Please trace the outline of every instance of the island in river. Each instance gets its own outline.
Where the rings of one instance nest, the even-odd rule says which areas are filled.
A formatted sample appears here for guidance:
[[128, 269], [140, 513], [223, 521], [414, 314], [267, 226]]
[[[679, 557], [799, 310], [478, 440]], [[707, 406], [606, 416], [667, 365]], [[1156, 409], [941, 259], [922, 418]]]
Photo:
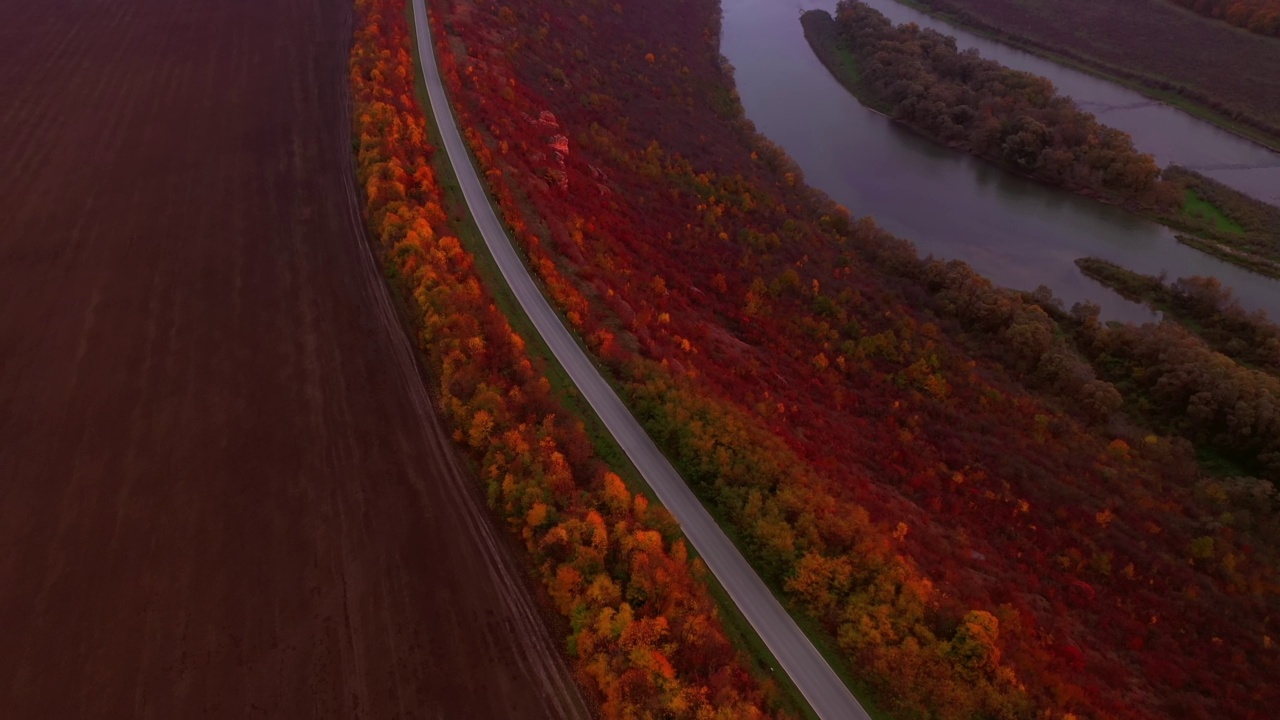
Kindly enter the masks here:
[[1123, 85], [1276, 150], [1280, 150], [1280, 42], [1174, 6], [1169, 0], [1037, 0], [909, 0], [909, 5], [1000, 42]]
[[1197, 277], [1181, 278], [1171, 283], [1162, 276], [1153, 276], [1136, 273], [1103, 259], [1090, 257], [1077, 259], [1076, 263], [1082, 272], [1133, 300], [1146, 303], [1164, 313], [1165, 317], [1182, 324], [1216, 351], [1239, 363], [1264, 370], [1273, 374], [1280, 374], [1280, 326], [1270, 321], [1263, 311], [1245, 311], [1232, 296], [1231, 291], [1214, 278]]
[[1280, 236], [1274, 218], [1280, 211], [1181, 167], [1162, 174], [1152, 155], [1137, 152], [1129, 135], [1100, 123], [1070, 98], [1058, 94], [1049, 79], [981, 58], [976, 51], [959, 52], [954, 38], [914, 24], [895, 25], [879, 11], [861, 2], [846, 0], [838, 6], [836, 19], [823, 10], [813, 10], [801, 16], [807, 40], [821, 61], [858, 100], [940, 144], [976, 155], [1014, 173], [1115, 205], [1196, 236], [1179, 236], [1186, 244], [1274, 278], [1280, 275]]

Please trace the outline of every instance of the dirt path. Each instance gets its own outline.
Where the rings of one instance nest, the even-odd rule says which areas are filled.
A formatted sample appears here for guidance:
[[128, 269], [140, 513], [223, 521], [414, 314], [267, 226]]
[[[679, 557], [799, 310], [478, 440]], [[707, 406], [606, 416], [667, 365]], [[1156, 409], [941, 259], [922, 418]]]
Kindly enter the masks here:
[[6, 717], [551, 717], [577, 714], [581, 701], [533, 607], [523, 574], [499, 540], [433, 415], [353, 219], [344, 94], [350, 10], [347, 0], [45, 0], [0, 2], [0, 331], [0, 704]]

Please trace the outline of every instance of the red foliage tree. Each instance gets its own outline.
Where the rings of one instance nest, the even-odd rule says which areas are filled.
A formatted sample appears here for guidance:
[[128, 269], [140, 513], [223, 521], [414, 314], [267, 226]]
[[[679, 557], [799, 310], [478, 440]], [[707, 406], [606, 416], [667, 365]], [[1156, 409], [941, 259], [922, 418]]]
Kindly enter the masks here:
[[[766, 717], [776, 691], [755, 681], [728, 640], [702, 578], [703, 566], [689, 559], [673, 519], [631, 492], [594, 457], [581, 423], [561, 421], [569, 416], [478, 278], [471, 257], [448, 231], [441, 189], [434, 179], [424, 117], [413, 95], [414, 68], [403, 0], [356, 0], [358, 20], [351, 60], [359, 180], [365, 191], [365, 217], [414, 322], [426, 365], [439, 381], [438, 401], [457, 438], [478, 461], [491, 503], [525, 545], [550, 599], [572, 626], [567, 644], [576, 661], [577, 675], [606, 717]], [[566, 307], [585, 302], [571, 283], [560, 280], [563, 290], [553, 296]]]

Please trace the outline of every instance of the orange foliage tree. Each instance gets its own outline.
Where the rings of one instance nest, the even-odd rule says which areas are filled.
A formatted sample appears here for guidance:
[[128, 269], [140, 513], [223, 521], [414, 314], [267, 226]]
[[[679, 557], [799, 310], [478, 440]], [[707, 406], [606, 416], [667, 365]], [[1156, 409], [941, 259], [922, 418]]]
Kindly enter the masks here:
[[[414, 97], [414, 67], [402, 0], [356, 0], [358, 19], [350, 65], [358, 155], [358, 176], [365, 193], [364, 215], [413, 323], [426, 364], [437, 380], [436, 397], [457, 438], [478, 462], [491, 505], [522, 540], [556, 610], [569, 622], [568, 651], [576, 660], [577, 676], [606, 717], [756, 718], [771, 715], [775, 689], [757, 684], [726, 636], [704, 583], [702, 562], [689, 558], [676, 524], [662, 508], [650, 507], [644, 496], [632, 496], [620, 479], [594, 458], [581, 424], [571, 420], [476, 274], [472, 258], [448, 231], [441, 191], [432, 171], [425, 119]], [[557, 296], [571, 304], [573, 294]]]
[[1203, 15], [1220, 19], [1255, 33], [1272, 36], [1280, 36], [1280, 1], [1276, 0], [1171, 0], [1176, 3]]
[[[910, 245], [836, 206], [807, 187], [798, 168], [745, 122], [717, 53], [719, 7], [715, 0], [655, 0], [644, 5], [565, 0], [553, 6], [533, 0], [433, 1], [438, 56], [469, 140], [516, 240], [573, 326], [614, 375], [639, 417], [703, 499], [731, 524], [753, 564], [797, 606], [823, 624], [856, 673], [909, 716], [1158, 718], [1170, 715], [1261, 717], [1276, 698], [1276, 587], [1272, 547], [1202, 498], [1201, 482], [1185, 442], [1125, 423], [1126, 396], [1072, 347], [1049, 295], [1003, 292], [963, 264], [921, 259]], [[1258, 486], [1244, 479], [1213, 490], [1227, 503]]]

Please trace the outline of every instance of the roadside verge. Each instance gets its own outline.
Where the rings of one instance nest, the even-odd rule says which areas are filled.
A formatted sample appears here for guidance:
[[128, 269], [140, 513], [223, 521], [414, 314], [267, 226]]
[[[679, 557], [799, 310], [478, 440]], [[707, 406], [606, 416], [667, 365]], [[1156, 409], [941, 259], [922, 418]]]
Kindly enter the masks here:
[[561, 366], [665, 507], [677, 518], [684, 532], [709, 569], [816, 712], [822, 718], [869, 718], [865, 711], [684, 482], [598, 371], [560, 320], [531, 277], [490, 204], [487, 191], [476, 172], [456, 124], [436, 64], [424, 0], [413, 0], [414, 26], [422, 70], [435, 123], [468, 206], [487, 247], [511, 291]]

